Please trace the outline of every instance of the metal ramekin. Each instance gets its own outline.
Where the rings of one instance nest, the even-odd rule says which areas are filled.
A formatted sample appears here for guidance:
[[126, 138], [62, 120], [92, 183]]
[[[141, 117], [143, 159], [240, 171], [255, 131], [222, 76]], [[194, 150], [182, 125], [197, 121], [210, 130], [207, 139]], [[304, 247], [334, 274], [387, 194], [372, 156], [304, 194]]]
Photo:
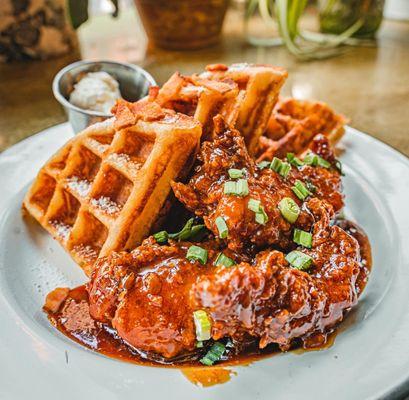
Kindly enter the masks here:
[[157, 84], [152, 76], [145, 70], [137, 66], [130, 64], [108, 61], [78, 61], [67, 66], [58, 72], [53, 81], [52, 87], [54, 96], [63, 107], [75, 133], [80, 132], [88, 126], [96, 122], [102, 121], [113, 116], [101, 112], [82, 109], [72, 104], [68, 101], [69, 95], [73, 89], [78, 74], [89, 72], [105, 71], [111, 75], [118, 81], [121, 94], [124, 99], [132, 102], [140, 99], [148, 94], [149, 87]]

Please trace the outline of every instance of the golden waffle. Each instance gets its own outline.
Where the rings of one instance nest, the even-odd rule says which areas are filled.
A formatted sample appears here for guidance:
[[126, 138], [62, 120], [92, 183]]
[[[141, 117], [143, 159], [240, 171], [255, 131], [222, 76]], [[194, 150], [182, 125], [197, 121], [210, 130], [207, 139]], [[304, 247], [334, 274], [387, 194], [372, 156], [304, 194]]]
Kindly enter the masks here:
[[249, 151], [254, 154], [260, 137], [265, 130], [270, 115], [277, 100], [279, 91], [287, 76], [286, 72], [280, 68], [269, 66], [242, 64], [237, 64], [230, 67], [220, 64], [207, 66], [207, 71], [201, 74], [185, 77], [177, 73], [168, 80], [161, 89], [156, 88], [151, 90], [150, 99], [155, 99], [162, 107], [171, 109], [192, 116], [203, 125], [203, 140], [209, 139], [213, 129], [213, 119], [217, 114], [221, 115], [228, 124], [238, 129], [245, 138]]
[[284, 157], [287, 152], [292, 152], [300, 155], [307, 149], [314, 136], [321, 133], [327, 136], [331, 144], [334, 145], [340, 140], [344, 133], [344, 126], [348, 121], [343, 115], [337, 114], [325, 103], [305, 100], [289, 99], [280, 100], [275, 107], [269, 120], [265, 135], [260, 138], [260, 143], [257, 155], [259, 161], [264, 160], [270, 160], [275, 156], [280, 157]]
[[47, 231], [55, 237], [88, 274], [95, 259], [115, 251], [131, 249], [147, 236], [170, 192], [170, 181], [179, 179], [190, 167], [194, 160], [201, 134], [201, 126], [193, 118], [167, 110], [163, 110], [156, 104], [141, 105], [137, 103], [131, 104], [123, 101], [118, 103], [115, 112], [116, 117], [91, 126], [68, 142], [43, 166], [24, 200], [24, 207]]
[[241, 64], [234, 64], [228, 67], [221, 64], [209, 65], [206, 72], [199, 74], [201, 78], [225, 82], [232, 81], [237, 84], [240, 92], [239, 99], [237, 120], [233, 126], [240, 131], [244, 138], [250, 155], [254, 155], [259, 145], [259, 139], [265, 131], [269, 119], [272, 111], [278, 99], [279, 92], [287, 77], [287, 72], [281, 68], [268, 65], [248, 64], [243, 63]]
[[238, 115], [239, 93], [238, 85], [233, 82], [219, 82], [201, 78], [196, 75], [186, 77], [176, 72], [160, 89], [156, 88], [151, 88], [149, 100], [154, 100], [161, 106], [193, 117], [202, 124], [202, 140], [208, 139], [213, 130], [213, 117], [217, 114], [221, 114], [226, 121], [230, 124], [235, 124]]

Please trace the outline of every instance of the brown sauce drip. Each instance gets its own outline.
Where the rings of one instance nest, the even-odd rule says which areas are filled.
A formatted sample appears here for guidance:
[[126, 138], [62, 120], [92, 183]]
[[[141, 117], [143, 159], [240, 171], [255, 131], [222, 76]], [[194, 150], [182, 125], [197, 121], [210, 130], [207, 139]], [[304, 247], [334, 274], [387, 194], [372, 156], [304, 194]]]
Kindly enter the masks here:
[[[45, 308], [51, 323], [62, 333], [74, 341], [90, 349], [110, 357], [137, 364], [149, 366], [161, 367], [204, 367], [198, 360], [207, 352], [204, 348], [202, 353], [198, 352], [171, 359], [166, 359], [154, 354], [149, 354], [140, 351], [130, 346], [119, 337], [116, 331], [110, 325], [96, 321], [89, 315], [88, 293], [86, 289], [85, 284], [69, 291], [66, 298], [57, 312], [53, 312]], [[259, 349], [256, 342], [252, 342], [245, 350], [239, 354], [235, 354], [231, 351], [227, 350], [228, 358], [222, 362], [223, 366], [227, 366], [248, 364], [262, 357], [268, 356], [278, 351], [277, 346], [273, 345], [268, 346], [264, 349]]]
[[[206, 353], [206, 349], [202, 349], [190, 354], [171, 359], [167, 359], [154, 354], [149, 354], [140, 351], [130, 346], [119, 337], [116, 331], [110, 325], [93, 320], [89, 313], [88, 293], [84, 285], [71, 290], [58, 288], [47, 296], [47, 307], [44, 307], [52, 324], [66, 336], [85, 347], [110, 357], [137, 364], [148, 366], [181, 368], [184, 375], [192, 382], [198, 385], [207, 386], [226, 382], [230, 379], [232, 371], [221, 367], [249, 364], [257, 360], [279, 352], [278, 347], [274, 344], [260, 350], [256, 341], [251, 342], [241, 350], [237, 355], [232, 348], [227, 348], [225, 359], [215, 367], [204, 367], [198, 360]], [[360, 294], [365, 287], [372, 264], [371, 250], [368, 239], [363, 230], [350, 221], [341, 220], [336, 223], [351, 235], [356, 238], [360, 245], [362, 267], [362, 272], [358, 278], [357, 285]], [[333, 331], [326, 334], [321, 334], [316, 346], [306, 350], [300, 350], [300, 342], [295, 341], [293, 347], [299, 352], [321, 350], [332, 346], [337, 334]]]

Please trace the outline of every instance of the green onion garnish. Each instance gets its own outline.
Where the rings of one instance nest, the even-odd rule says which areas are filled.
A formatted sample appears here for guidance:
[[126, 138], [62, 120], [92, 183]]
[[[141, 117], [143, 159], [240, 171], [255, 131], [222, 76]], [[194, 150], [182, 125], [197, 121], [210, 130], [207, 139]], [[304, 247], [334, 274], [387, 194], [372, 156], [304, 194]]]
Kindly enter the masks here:
[[234, 260], [226, 256], [222, 253], [219, 253], [214, 263], [214, 265], [219, 266], [231, 267], [231, 266], [235, 265], [235, 264]]
[[196, 344], [196, 348], [203, 348], [204, 346], [202, 341], [198, 341]]
[[307, 189], [311, 192], [316, 192], [317, 188], [316, 187], [311, 181], [307, 180], [305, 182]]
[[195, 240], [200, 240], [202, 237], [206, 232], [205, 224], [204, 226], [203, 224], [193, 225], [195, 219], [191, 218], [191, 219], [189, 219], [181, 230], [181, 231], [174, 233], [169, 233], [168, 236], [169, 238], [181, 241], [188, 240], [188, 239]]
[[205, 356], [200, 360], [201, 363], [205, 365], [210, 366], [221, 359], [222, 356], [225, 351], [225, 347], [222, 343], [218, 342], [215, 342]]
[[248, 195], [249, 193], [248, 185], [247, 180], [243, 179], [239, 179], [237, 182], [237, 195], [241, 197], [244, 197]]
[[310, 152], [307, 153], [303, 160], [304, 164], [309, 165], [317, 166], [317, 155], [310, 151]]
[[278, 207], [282, 215], [288, 222], [293, 223], [296, 221], [300, 212], [299, 206], [296, 204], [294, 200], [288, 197], [285, 197], [279, 202]]
[[270, 166], [271, 162], [269, 161], [262, 161], [256, 165], [259, 167], [257, 168], [264, 169]]
[[260, 224], [264, 225], [268, 220], [268, 217], [260, 201], [251, 198], [248, 203], [248, 209], [249, 209], [255, 213], [255, 221]]
[[304, 158], [304, 164], [315, 166], [319, 166], [324, 168], [328, 168], [332, 165], [329, 162], [311, 151], [307, 153], [307, 154]]
[[237, 186], [235, 181], [226, 181], [224, 184], [224, 194], [229, 194], [236, 195], [237, 193]]
[[203, 265], [205, 265], [207, 261], [208, 254], [207, 250], [195, 245], [192, 245], [188, 250], [186, 256], [187, 259], [191, 261], [198, 261]]
[[321, 157], [318, 156], [318, 158], [317, 165], [322, 167], [325, 168], [329, 168], [331, 167], [331, 163]]
[[289, 163], [297, 167], [303, 166], [304, 164], [302, 160], [297, 157], [296, 157], [294, 153], [287, 153], [287, 155], [286, 157]]
[[260, 211], [261, 204], [259, 200], [257, 200], [250, 198], [248, 202], [248, 209], [256, 213]]
[[247, 180], [245, 179], [239, 179], [235, 182], [236, 181], [226, 181], [224, 184], [224, 193], [227, 194], [235, 195], [240, 197], [244, 197], [248, 195], [249, 192]]
[[291, 165], [290, 164], [286, 162], [282, 162], [282, 164], [280, 168], [279, 173], [282, 177], [286, 178], [288, 175], [291, 169]]
[[278, 173], [285, 178], [287, 177], [291, 169], [291, 165], [289, 163], [281, 161], [281, 160], [276, 157], [274, 157], [270, 165], [270, 169], [271, 169]]
[[341, 175], [341, 176], [345, 176], [345, 173], [343, 171], [343, 167], [342, 162], [338, 159], [336, 159], [335, 164], [335, 168], [338, 170]]
[[228, 170], [229, 177], [233, 179], [242, 178], [244, 175], [245, 170], [243, 169], [236, 169], [232, 168]]
[[265, 225], [268, 221], [268, 217], [266, 213], [265, 212], [264, 208], [261, 206], [259, 212], [256, 212], [255, 217], [255, 221], [260, 224], [263, 225]]
[[297, 269], [302, 270], [307, 270], [311, 266], [313, 259], [309, 256], [305, 254], [300, 251], [295, 250], [287, 254], [286, 259], [288, 261], [290, 265]]
[[281, 167], [283, 162], [279, 159], [276, 157], [275, 156], [271, 162], [270, 166], [270, 170], [271, 169], [278, 173], [279, 173]]
[[305, 200], [308, 196], [312, 194], [305, 186], [300, 180], [296, 180], [296, 181], [293, 187], [292, 188], [293, 191], [300, 200]]
[[193, 312], [193, 316], [196, 330], [196, 337], [199, 342], [205, 341], [210, 339], [211, 337], [211, 322], [205, 310], [198, 310]]
[[161, 244], [166, 243], [167, 243], [169, 236], [167, 232], [165, 231], [162, 231], [155, 233], [153, 236], [157, 243]]
[[223, 239], [227, 238], [228, 234], [228, 227], [223, 217], [220, 216], [216, 218], [215, 222], [219, 233], [219, 237]]
[[307, 248], [311, 248], [312, 246], [312, 236], [310, 233], [296, 228], [297, 229], [294, 229], [293, 241], [298, 244], [302, 246]]

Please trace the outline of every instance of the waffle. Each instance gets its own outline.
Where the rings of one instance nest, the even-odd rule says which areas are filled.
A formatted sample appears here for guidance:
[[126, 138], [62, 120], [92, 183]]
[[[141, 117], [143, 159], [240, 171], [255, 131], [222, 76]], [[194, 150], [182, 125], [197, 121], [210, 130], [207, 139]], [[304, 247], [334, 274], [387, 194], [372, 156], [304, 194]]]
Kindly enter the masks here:
[[284, 157], [288, 151], [300, 155], [307, 150], [314, 136], [320, 133], [326, 135], [333, 146], [340, 140], [344, 133], [344, 126], [348, 121], [343, 115], [337, 114], [326, 104], [322, 102], [311, 101], [288, 98], [289, 99], [280, 100], [275, 107], [269, 120], [265, 134], [260, 139], [259, 147], [257, 155], [259, 161], [264, 160], [270, 160], [275, 156], [280, 157]]
[[176, 73], [167, 81], [161, 89], [155, 88], [151, 90], [150, 99], [154, 99], [163, 107], [192, 116], [202, 124], [203, 128], [202, 140], [209, 140], [213, 131], [213, 119], [217, 114], [221, 115], [228, 124], [238, 129], [243, 135], [250, 153], [254, 154], [258, 144], [259, 138], [266, 129], [268, 119], [277, 100], [279, 91], [286, 78], [287, 74], [283, 69], [275, 67], [244, 64], [237, 64], [230, 67], [220, 64], [207, 66], [207, 71], [200, 74], [186, 77]]
[[194, 161], [201, 134], [201, 125], [191, 117], [160, 108], [157, 104], [131, 104], [121, 100], [114, 111], [115, 117], [91, 126], [68, 142], [43, 166], [24, 200], [24, 207], [47, 231], [55, 237], [87, 274], [91, 272], [93, 264], [97, 257], [106, 255], [110, 252], [131, 249], [147, 236], [169, 195], [171, 181], [180, 179]]
[[283, 68], [267, 65], [247, 64], [244, 63], [240, 64], [234, 64], [229, 67], [219, 64], [207, 66], [207, 71], [200, 75], [201, 78], [220, 81], [232, 81], [236, 83], [240, 91], [240, 95], [237, 119], [233, 127], [240, 131], [243, 136], [250, 155], [255, 155], [259, 145], [259, 139], [265, 131], [274, 106], [278, 100], [279, 92], [286, 79], [288, 74]]

